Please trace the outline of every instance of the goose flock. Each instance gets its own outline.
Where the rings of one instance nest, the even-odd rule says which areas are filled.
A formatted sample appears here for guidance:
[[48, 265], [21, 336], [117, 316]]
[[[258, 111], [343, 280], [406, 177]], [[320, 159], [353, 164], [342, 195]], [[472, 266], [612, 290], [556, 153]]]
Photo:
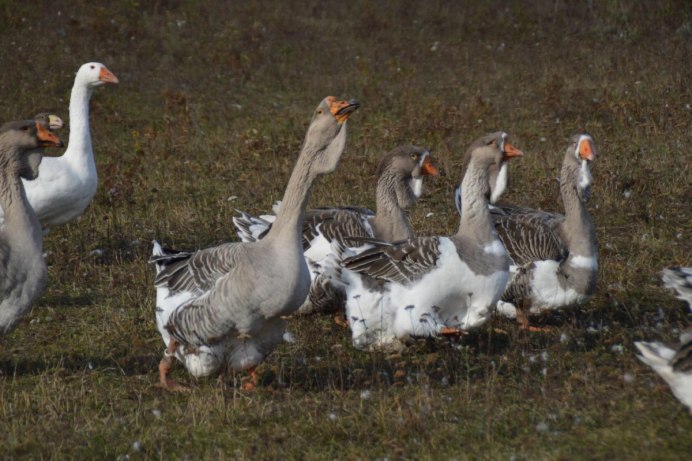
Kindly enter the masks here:
[[[230, 369], [248, 372], [242, 387], [252, 390], [257, 384], [255, 368], [283, 341], [288, 315], [335, 312], [338, 320], [349, 328], [353, 347], [363, 351], [400, 351], [416, 338], [460, 336], [486, 323], [494, 314], [516, 318], [520, 329], [535, 331], [529, 319], [547, 311], [586, 304], [596, 291], [598, 256], [595, 226], [586, 206], [592, 182], [590, 168], [598, 153], [593, 137], [583, 132], [572, 137], [565, 148], [560, 178], [563, 215], [518, 205], [497, 203], [507, 188], [510, 161], [524, 156], [503, 130], [479, 137], [466, 151], [462, 179], [455, 193], [460, 225], [452, 235], [428, 236], [416, 234], [408, 213], [423, 193], [423, 182], [441, 174], [428, 149], [413, 145], [400, 145], [382, 157], [376, 172], [375, 211], [355, 205], [307, 209], [313, 185], [319, 176], [335, 172], [346, 146], [348, 122], [361, 103], [327, 96], [315, 108], [283, 197], [270, 215], [254, 216], [241, 211], [233, 220], [241, 241], [193, 251], [175, 251], [154, 242], [150, 262], [155, 266], [156, 324], [165, 348], [159, 366], [159, 385], [173, 391], [188, 389], [169, 376], [177, 361], [194, 377], [204, 377]], [[42, 238], [52, 227], [70, 222], [82, 215], [97, 192], [98, 179], [89, 126], [89, 102], [94, 88], [119, 81], [103, 63], [89, 62], [78, 68], [69, 104], [70, 141], [62, 156], [43, 158], [45, 148], [63, 146], [55, 132], [64, 126], [56, 114], [42, 113], [29, 120], [9, 122], [0, 127], [0, 333], [11, 333], [46, 287], [47, 272], [42, 251]], [[657, 342], [636, 342], [639, 358], [667, 381], [676, 397], [692, 410], [692, 329], [682, 334], [680, 344], [672, 348]], [[692, 268], [666, 268], [662, 280], [692, 307]]]

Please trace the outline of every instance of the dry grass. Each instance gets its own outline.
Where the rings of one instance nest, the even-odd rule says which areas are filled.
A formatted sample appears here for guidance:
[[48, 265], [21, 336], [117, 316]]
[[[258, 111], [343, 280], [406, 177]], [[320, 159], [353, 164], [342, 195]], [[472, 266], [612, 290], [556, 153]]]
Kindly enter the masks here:
[[[0, 457], [7, 459], [331, 459], [682, 459], [692, 450], [692, 421], [658, 378], [634, 359], [632, 341], [644, 338], [671, 340], [687, 323], [684, 307], [660, 287], [657, 274], [664, 265], [691, 264], [690, 154], [692, 10], [685, 1], [515, 2], [232, 2], [95, 2], [58, 0], [41, 6], [10, 0], [0, 0], [1, 121], [18, 119], [48, 108], [65, 117], [74, 73], [83, 62], [101, 60], [121, 79], [121, 86], [97, 91], [92, 99], [92, 133], [101, 181], [96, 199], [80, 221], [52, 231], [46, 239], [50, 278], [48, 290], [26, 321], [0, 345]], [[163, 239], [169, 246], [193, 249], [236, 238], [229, 222], [235, 208], [263, 212], [281, 195], [313, 107], [327, 94], [359, 98], [364, 106], [351, 120], [348, 147], [338, 172], [318, 183], [311, 204], [373, 204], [373, 169], [382, 153], [405, 141], [431, 147], [448, 175], [429, 182], [426, 196], [411, 216], [420, 234], [449, 234], [457, 225], [451, 193], [460, 176], [461, 153], [474, 138], [497, 129], [508, 131], [527, 157], [513, 165], [508, 201], [560, 210], [555, 179], [566, 138], [585, 129], [593, 135], [601, 153], [593, 165], [594, 193], [590, 207], [597, 223], [602, 266], [598, 294], [589, 305], [543, 320], [555, 330], [547, 335], [521, 335], [514, 325], [498, 319], [457, 344], [421, 342], [399, 357], [354, 352], [347, 336], [327, 318], [296, 319], [289, 324], [298, 342], [281, 346], [260, 369], [262, 387], [252, 395], [237, 391], [235, 376], [198, 381], [190, 395], [169, 395], [156, 387], [156, 366], [163, 348], [154, 323], [153, 269], [146, 264], [151, 238]], [[179, 367], [174, 375], [193, 381]]]

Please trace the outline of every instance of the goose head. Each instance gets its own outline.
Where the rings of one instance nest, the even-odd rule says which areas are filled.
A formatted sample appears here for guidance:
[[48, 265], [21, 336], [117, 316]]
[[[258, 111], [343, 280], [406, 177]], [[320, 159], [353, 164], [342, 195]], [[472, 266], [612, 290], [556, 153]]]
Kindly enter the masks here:
[[48, 129], [51, 131], [57, 130], [63, 128], [64, 124], [63, 120], [58, 116], [51, 113], [46, 112], [42, 113], [39, 113], [32, 118], [43, 125], [43, 127]]
[[15, 151], [19, 151], [20, 155], [10, 158], [5, 158], [3, 163], [7, 162], [7, 168], [11, 171], [15, 171], [17, 175], [25, 179], [30, 180], [35, 179], [38, 175], [38, 170], [43, 154], [43, 148], [48, 147], [63, 147], [63, 144], [59, 137], [44, 127], [41, 123], [34, 120], [27, 120], [23, 121], [11, 122], [3, 126], [4, 131], [0, 134], [0, 144], [5, 145], [11, 144], [14, 147]]
[[579, 199], [584, 202], [588, 201], [590, 194], [590, 188], [592, 181], [589, 165], [596, 157], [596, 151], [593, 139], [589, 134], [577, 134], [571, 138], [566, 154], [565, 163], [569, 163], [574, 167], [579, 169], [578, 178], [576, 184], [576, 188]]
[[119, 82], [118, 78], [103, 64], [96, 62], [91, 62], [82, 65], [77, 72], [75, 79], [75, 85], [82, 85], [90, 89], [109, 83], [112, 84], [118, 84]]
[[335, 170], [345, 146], [346, 136], [346, 125], [350, 115], [361, 106], [357, 100], [344, 101], [338, 100], [332, 96], [328, 96], [321, 101], [314, 112], [304, 142], [303, 151], [309, 154], [313, 174], [317, 175], [329, 173]]
[[[484, 195], [493, 201], [497, 200], [506, 187], [506, 162], [511, 159], [523, 156], [523, 152], [512, 145], [508, 142], [508, 134], [500, 131], [485, 136], [472, 143], [465, 156], [469, 159], [469, 164], [473, 163], [475, 166], [488, 172], [488, 181], [480, 186]], [[504, 167], [504, 182], [497, 179], [503, 177], [502, 170]]]
[[[507, 155], [503, 155], [500, 160], [492, 164], [488, 169], [488, 184], [490, 191], [490, 195], [489, 200], [492, 205], [496, 202], [506, 189], [508, 182], [508, 159], [518, 156], [514, 151], [515, 149], [510, 145], [510, 151]], [[458, 212], [461, 213], [461, 196], [462, 198], [461, 183], [455, 189], [454, 195], [455, 203]], [[484, 138], [493, 139], [501, 138], [500, 143], [503, 149], [507, 138], [507, 134], [498, 132], [487, 136]], [[472, 149], [469, 149], [464, 157], [463, 166], [463, 172], [467, 168], [471, 158]]]
[[400, 180], [406, 180], [410, 181], [410, 186], [416, 198], [420, 197], [422, 193], [423, 176], [439, 176], [440, 172], [427, 149], [421, 147], [410, 145], [404, 145], [398, 147], [383, 157], [378, 166], [376, 174], [378, 178], [387, 172], [393, 175]]

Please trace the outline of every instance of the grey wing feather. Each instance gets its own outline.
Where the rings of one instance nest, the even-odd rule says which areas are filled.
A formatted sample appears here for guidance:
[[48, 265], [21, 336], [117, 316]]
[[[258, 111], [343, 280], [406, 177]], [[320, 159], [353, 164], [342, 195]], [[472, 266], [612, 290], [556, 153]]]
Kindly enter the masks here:
[[240, 243], [230, 243], [192, 253], [181, 252], [171, 255], [155, 257], [151, 261], [164, 266], [155, 279], [155, 287], [167, 286], [171, 292], [189, 291], [200, 295], [209, 291], [215, 284], [218, 279], [229, 272], [235, 265], [235, 256]]
[[674, 291], [676, 297], [681, 300], [686, 301], [690, 309], [692, 309], [692, 267], [671, 267], [663, 270], [662, 273], [662, 281], [666, 287]]
[[252, 242], [264, 238], [271, 228], [272, 223], [260, 217], [256, 217], [240, 210], [236, 210], [241, 216], [234, 216], [232, 220], [237, 230], [238, 237], [245, 242]]
[[371, 233], [364, 223], [367, 218], [374, 215], [370, 210], [354, 207], [345, 207], [334, 209], [315, 209], [309, 210], [306, 213], [303, 225], [303, 241], [304, 249], [309, 248], [310, 243], [320, 232], [328, 241], [346, 242], [348, 237], [372, 237]]
[[692, 373], [692, 332], [687, 332], [689, 333], [683, 334], [682, 341], [678, 350], [672, 359], [670, 363], [675, 372]]
[[569, 251], [559, 235], [559, 225], [565, 217], [543, 212], [511, 212], [507, 207], [501, 207], [499, 211], [491, 211], [498, 234], [506, 248], [510, 257], [515, 265], [520, 266], [543, 260], [552, 260], [561, 261], [567, 258]]
[[424, 237], [390, 244], [381, 241], [375, 247], [343, 261], [342, 265], [350, 270], [367, 275], [374, 278], [399, 283], [410, 283], [419, 279], [435, 267], [439, 256], [439, 241], [437, 237]]

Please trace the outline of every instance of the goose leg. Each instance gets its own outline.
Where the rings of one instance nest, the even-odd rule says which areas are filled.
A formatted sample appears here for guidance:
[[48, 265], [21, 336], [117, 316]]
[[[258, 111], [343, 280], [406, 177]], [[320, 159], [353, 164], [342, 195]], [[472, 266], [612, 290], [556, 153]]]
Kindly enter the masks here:
[[248, 369], [249, 377], [243, 380], [242, 387], [243, 390], [251, 391], [256, 389], [258, 383], [257, 382], [258, 377], [257, 374], [256, 367], [253, 366]]
[[439, 331], [439, 335], [443, 336], [452, 337], [459, 337], [464, 336], [468, 334], [469, 333], [465, 331], [458, 328], [450, 327], [442, 327]]
[[164, 352], [164, 357], [160, 360], [159, 368], [160, 386], [169, 391], [189, 391], [188, 388], [168, 378], [168, 375], [171, 371], [174, 359], [174, 354], [177, 349], [178, 344], [175, 340], [171, 340], [168, 346]]
[[518, 303], [516, 306], [516, 319], [519, 324], [519, 329], [524, 331], [535, 332], [549, 332], [551, 328], [545, 327], [541, 327], [531, 326], [529, 323], [529, 316], [524, 303]]
[[339, 326], [346, 328], [349, 328], [349, 323], [348, 321], [343, 314], [337, 314], [334, 318], [334, 322]]

